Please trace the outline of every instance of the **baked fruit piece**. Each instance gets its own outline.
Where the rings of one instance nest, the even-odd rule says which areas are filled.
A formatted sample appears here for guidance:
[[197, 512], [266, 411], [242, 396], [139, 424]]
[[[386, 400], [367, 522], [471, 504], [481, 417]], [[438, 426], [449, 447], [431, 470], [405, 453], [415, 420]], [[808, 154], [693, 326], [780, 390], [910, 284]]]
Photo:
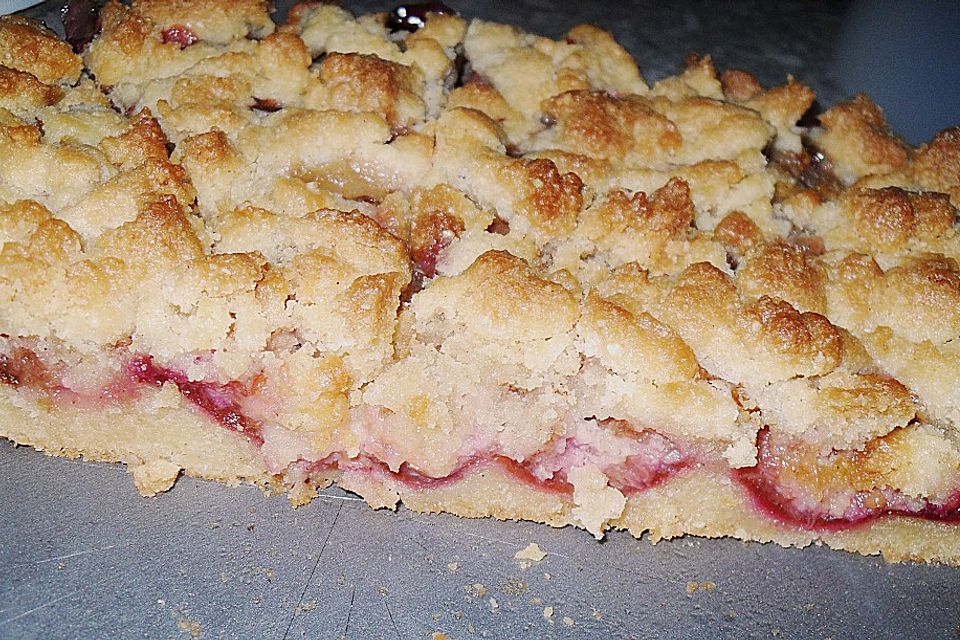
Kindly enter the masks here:
[[745, 71], [716, 72], [709, 57], [689, 59], [681, 73], [649, 86], [627, 53], [597, 27], [578, 26], [559, 42], [445, 11], [402, 22], [382, 14], [357, 17], [329, 3], [299, 4], [282, 26], [272, 23], [265, 2], [138, 0], [103, 7], [100, 33], [79, 55], [35, 22], [0, 18], [0, 435], [52, 454], [126, 463], [145, 496], [169, 489], [180, 473], [286, 491], [300, 505], [334, 482], [373, 505], [578, 525], [599, 537], [611, 527], [658, 539], [688, 534], [803, 545], [813, 542], [887, 558], [960, 564], [960, 274], [956, 219], [960, 196], [960, 129], [946, 130], [917, 150], [893, 137], [879, 108], [862, 95], [826, 111], [812, 130], [796, 124], [814, 101], [813, 91], [794, 79], [767, 90]]

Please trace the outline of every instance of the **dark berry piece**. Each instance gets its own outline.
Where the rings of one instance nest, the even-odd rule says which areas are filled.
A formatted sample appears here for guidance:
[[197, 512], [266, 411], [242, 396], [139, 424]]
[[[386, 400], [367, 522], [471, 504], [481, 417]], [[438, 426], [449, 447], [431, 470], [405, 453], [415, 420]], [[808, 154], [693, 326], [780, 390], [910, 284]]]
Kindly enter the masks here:
[[423, 3], [400, 5], [388, 14], [386, 25], [391, 32], [406, 31], [413, 32], [426, 25], [427, 13], [455, 14], [456, 12], [442, 2], [425, 2]]
[[79, 53], [100, 33], [102, 26], [100, 13], [103, 3], [96, 0], [70, 0], [61, 8], [61, 17], [67, 42], [71, 44], [75, 52]]

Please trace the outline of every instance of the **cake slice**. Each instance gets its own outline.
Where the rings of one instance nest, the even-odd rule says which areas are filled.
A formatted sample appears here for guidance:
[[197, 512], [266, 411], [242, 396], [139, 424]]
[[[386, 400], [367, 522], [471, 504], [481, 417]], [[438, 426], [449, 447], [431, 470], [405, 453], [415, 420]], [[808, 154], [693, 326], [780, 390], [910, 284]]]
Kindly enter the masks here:
[[886, 559], [960, 564], [960, 352], [960, 286], [956, 218], [960, 197], [960, 132], [951, 128], [916, 150], [893, 136], [879, 108], [863, 95], [831, 108], [809, 129], [797, 125], [816, 96], [796, 79], [766, 90], [745, 71], [717, 73], [709, 57], [692, 57], [679, 74], [649, 86], [628, 54], [604, 30], [580, 25], [558, 42], [436, 8], [357, 17], [332, 4], [304, 3], [276, 26], [265, 2], [136, 0], [103, 7], [100, 33], [77, 54], [44, 27], [20, 17], [0, 18], [0, 435], [51, 454], [125, 463], [144, 496], [166, 491], [182, 472], [227, 483], [252, 482], [303, 505], [331, 483], [359, 494], [372, 506], [574, 525], [600, 537], [612, 527], [657, 540], [690, 534], [805, 546], [813, 541]]

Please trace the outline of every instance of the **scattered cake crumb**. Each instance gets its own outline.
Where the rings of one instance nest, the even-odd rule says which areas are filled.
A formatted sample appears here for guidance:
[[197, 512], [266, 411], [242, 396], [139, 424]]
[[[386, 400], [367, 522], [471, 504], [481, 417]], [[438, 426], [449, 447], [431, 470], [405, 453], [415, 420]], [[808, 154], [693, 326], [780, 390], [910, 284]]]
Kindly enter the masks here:
[[542, 550], [537, 543], [530, 543], [527, 547], [517, 552], [514, 557], [515, 559], [533, 562], [539, 562], [547, 555]]
[[573, 619], [568, 616], [564, 616], [562, 619], [564, 625], [569, 626], [573, 626], [575, 623]]
[[689, 581], [686, 586], [687, 594], [691, 595], [698, 591], [712, 591], [716, 589], [716, 584], [711, 581], [705, 581], [699, 582], [693, 581]]
[[304, 613], [312, 611], [317, 608], [319, 603], [316, 601], [308, 601], [297, 606], [295, 610], [297, 614]]
[[551, 619], [554, 614], [554, 608], [550, 606], [548, 606], [543, 609], [543, 614], [542, 614], [545, 619]]
[[177, 619], [177, 625], [180, 630], [190, 634], [190, 638], [201, 638], [203, 631], [202, 624], [184, 617], [182, 617]]
[[464, 586], [468, 594], [476, 598], [480, 598], [484, 597], [487, 591], [485, 585], [478, 583], [475, 583]]
[[451, 562], [447, 564], [448, 571], [455, 572], [459, 569], [460, 565], [458, 562]]
[[500, 608], [499, 607], [499, 603], [495, 598], [491, 597], [490, 599], [489, 597], [489, 607], [491, 611], [495, 611]]

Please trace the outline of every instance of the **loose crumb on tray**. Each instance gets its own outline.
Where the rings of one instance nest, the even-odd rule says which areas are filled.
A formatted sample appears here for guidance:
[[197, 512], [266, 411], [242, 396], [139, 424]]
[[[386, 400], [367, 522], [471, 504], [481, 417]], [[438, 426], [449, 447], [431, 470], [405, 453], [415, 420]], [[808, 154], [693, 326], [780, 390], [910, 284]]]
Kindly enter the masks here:
[[700, 582], [694, 581], [689, 581], [686, 586], [687, 594], [692, 595], [698, 591], [712, 591], [716, 589], [716, 584], [711, 581], [704, 581]]
[[536, 562], [543, 560], [547, 554], [543, 552], [537, 543], [531, 543], [523, 549], [517, 552], [514, 556], [515, 559]]

